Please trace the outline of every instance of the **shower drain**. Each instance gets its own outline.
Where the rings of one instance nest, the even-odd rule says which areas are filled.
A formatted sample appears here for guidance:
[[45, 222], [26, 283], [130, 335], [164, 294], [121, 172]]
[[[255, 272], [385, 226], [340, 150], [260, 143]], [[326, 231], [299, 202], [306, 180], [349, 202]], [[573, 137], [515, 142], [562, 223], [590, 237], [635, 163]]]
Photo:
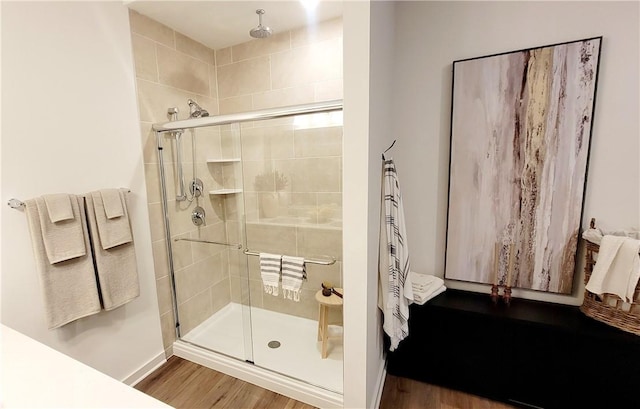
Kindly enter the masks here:
[[274, 340], [269, 342], [268, 343], [268, 347], [273, 348], [271, 349], [279, 348], [281, 345], [282, 344], [278, 341]]

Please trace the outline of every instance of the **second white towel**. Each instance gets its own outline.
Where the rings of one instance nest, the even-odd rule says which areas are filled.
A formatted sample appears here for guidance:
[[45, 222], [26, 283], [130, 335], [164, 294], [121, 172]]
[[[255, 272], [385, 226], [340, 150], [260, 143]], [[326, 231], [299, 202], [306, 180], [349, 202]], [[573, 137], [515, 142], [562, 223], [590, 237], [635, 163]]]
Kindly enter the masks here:
[[260, 264], [261, 276], [265, 293], [270, 294], [277, 297], [279, 293], [279, 287], [281, 263], [281, 256], [279, 255], [267, 253], [260, 253]]
[[303, 281], [306, 277], [305, 266], [303, 257], [286, 256], [282, 256], [282, 280], [283, 296], [288, 299], [291, 299], [297, 302], [300, 302], [300, 294]]

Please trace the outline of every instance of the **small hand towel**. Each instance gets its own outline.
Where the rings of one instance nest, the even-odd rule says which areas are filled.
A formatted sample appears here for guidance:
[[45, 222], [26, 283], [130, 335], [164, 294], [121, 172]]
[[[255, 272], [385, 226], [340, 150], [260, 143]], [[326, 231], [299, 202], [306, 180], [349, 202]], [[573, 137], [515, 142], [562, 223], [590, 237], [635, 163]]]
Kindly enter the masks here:
[[[91, 197], [95, 216], [97, 225], [97, 230], [103, 250], [107, 250], [117, 246], [129, 243], [133, 241], [128, 215], [125, 209], [123, 216], [111, 219], [108, 218], [102, 198], [101, 191], [95, 191], [85, 195]], [[118, 194], [123, 207], [125, 207], [124, 202], [124, 193], [121, 189]]]
[[[131, 301], [140, 295], [140, 290], [137, 269], [137, 263], [134, 244], [132, 240], [127, 243], [106, 248], [103, 242], [103, 235], [99, 228], [98, 208], [103, 209], [99, 206], [95, 206], [94, 200], [96, 196], [101, 199], [99, 194], [86, 194], [87, 212], [91, 234], [100, 292], [105, 310], [112, 310]], [[123, 216], [117, 220], [125, 220], [129, 225], [129, 217], [127, 207], [127, 200], [124, 196]], [[104, 212], [102, 211], [102, 217], [106, 219]]]
[[[50, 263], [45, 247], [41, 225], [49, 222], [48, 215], [43, 219], [39, 210], [36, 200], [26, 200], [26, 212], [37, 270], [39, 274], [47, 325], [49, 329], [57, 328], [80, 318], [100, 312], [100, 304], [93, 260], [90, 253], [54, 264]], [[89, 237], [87, 233], [86, 219], [82, 197], [72, 196], [72, 205], [77, 211], [75, 219], [80, 223], [81, 236], [86, 249], [90, 248]]]
[[633, 297], [638, 280], [640, 277], [640, 258], [638, 254], [640, 247], [640, 240], [617, 236], [605, 235], [602, 239], [598, 254], [598, 258], [589, 281], [585, 288], [592, 293], [600, 295], [605, 293], [614, 294], [627, 302], [633, 302]]
[[124, 211], [122, 202], [121, 197], [121, 193], [119, 189], [103, 189], [99, 191], [102, 198], [103, 203], [105, 212], [107, 219], [113, 219], [124, 215]]
[[283, 296], [288, 299], [292, 299], [298, 303], [300, 300], [300, 295], [303, 279], [306, 278], [305, 263], [303, 257], [286, 256], [282, 256], [282, 280]]
[[46, 204], [50, 222], [55, 223], [62, 221], [74, 219], [74, 216], [71, 198], [69, 194], [53, 194], [42, 196]]
[[270, 294], [277, 297], [279, 293], [279, 286], [281, 266], [281, 260], [282, 256], [268, 253], [260, 253], [259, 257], [260, 259], [260, 267], [262, 280], [265, 293]]
[[80, 215], [80, 208], [76, 197], [73, 201], [69, 200], [74, 217], [69, 220], [60, 221], [56, 223], [51, 222], [48, 209], [44, 198], [39, 197], [33, 200], [33, 204], [38, 214], [38, 224], [49, 264], [53, 264], [79, 257], [86, 255], [88, 247], [85, 244], [85, 239], [86, 229], [83, 231], [83, 221]]
[[446, 291], [446, 287], [443, 285], [428, 295], [424, 296], [414, 294], [414, 300], [416, 304], [421, 305], [434, 298], [445, 291]]

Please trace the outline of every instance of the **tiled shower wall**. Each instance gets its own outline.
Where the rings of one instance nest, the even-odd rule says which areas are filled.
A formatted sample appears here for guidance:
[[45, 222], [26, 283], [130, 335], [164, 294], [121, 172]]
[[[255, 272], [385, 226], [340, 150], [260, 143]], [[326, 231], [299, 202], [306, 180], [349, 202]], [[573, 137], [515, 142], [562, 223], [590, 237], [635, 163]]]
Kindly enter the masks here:
[[[176, 189], [174, 137], [164, 137], [165, 160], [172, 238], [196, 238], [234, 243], [243, 240], [239, 214], [242, 210], [242, 195], [207, 195], [207, 191], [223, 187], [244, 187], [247, 206], [247, 245], [255, 251], [279, 251], [286, 254], [314, 257], [327, 254], [341, 260], [341, 127], [302, 129], [290, 120], [278, 120], [226, 126], [186, 131], [182, 138], [185, 179], [188, 185], [192, 174], [192, 137], [196, 144], [195, 166], [198, 177], [204, 181], [205, 194], [192, 202], [175, 202]], [[156, 275], [164, 344], [168, 354], [175, 339], [155, 137], [151, 129], [152, 123], [168, 121], [167, 107], [179, 106], [181, 119], [188, 116], [187, 98], [194, 99], [212, 115], [223, 114], [342, 98], [342, 19], [331, 20], [312, 28], [277, 33], [267, 40], [253, 40], [236, 46], [214, 51], [155, 21], [132, 11], [130, 17], [135, 62]], [[173, 241], [181, 328], [184, 334], [230, 301], [240, 302], [242, 258], [234, 251], [221, 246]], [[256, 257], [249, 257], [252, 305], [316, 319], [317, 304], [312, 297], [322, 280], [341, 284], [341, 261], [330, 267], [309, 265], [301, 303], [262, 295]], [[275, 169], [287, 176], [287, 186], [278, 193], [277, 217], [265, 219], [260, 212], [262, 190], [254, 184], [256, 175]], [[207, 212], [206, 227], [195, 228], [189, 216], [196, 201]], [[243, 134], [242, 150], [244, 163], [207, 163], [207, 159], [234, 158], [240, 155], [239, 131]], [[244, 181], [240, 180], [241, 165], [245, 167]]]

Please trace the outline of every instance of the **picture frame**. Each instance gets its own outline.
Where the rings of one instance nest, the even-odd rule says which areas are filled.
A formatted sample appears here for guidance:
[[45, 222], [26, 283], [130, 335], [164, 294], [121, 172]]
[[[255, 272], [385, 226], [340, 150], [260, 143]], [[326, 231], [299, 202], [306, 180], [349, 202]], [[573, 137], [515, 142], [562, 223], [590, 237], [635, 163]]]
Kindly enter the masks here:
[[571, 294], [576, 261], [576, 253], [580, 230], [602, 41], [602, 36], [455, 61], [453, 65], [449, 183], [449, 197], [444, 278], [477, 283], [505, 285], [519, 288], [564, 294]]

